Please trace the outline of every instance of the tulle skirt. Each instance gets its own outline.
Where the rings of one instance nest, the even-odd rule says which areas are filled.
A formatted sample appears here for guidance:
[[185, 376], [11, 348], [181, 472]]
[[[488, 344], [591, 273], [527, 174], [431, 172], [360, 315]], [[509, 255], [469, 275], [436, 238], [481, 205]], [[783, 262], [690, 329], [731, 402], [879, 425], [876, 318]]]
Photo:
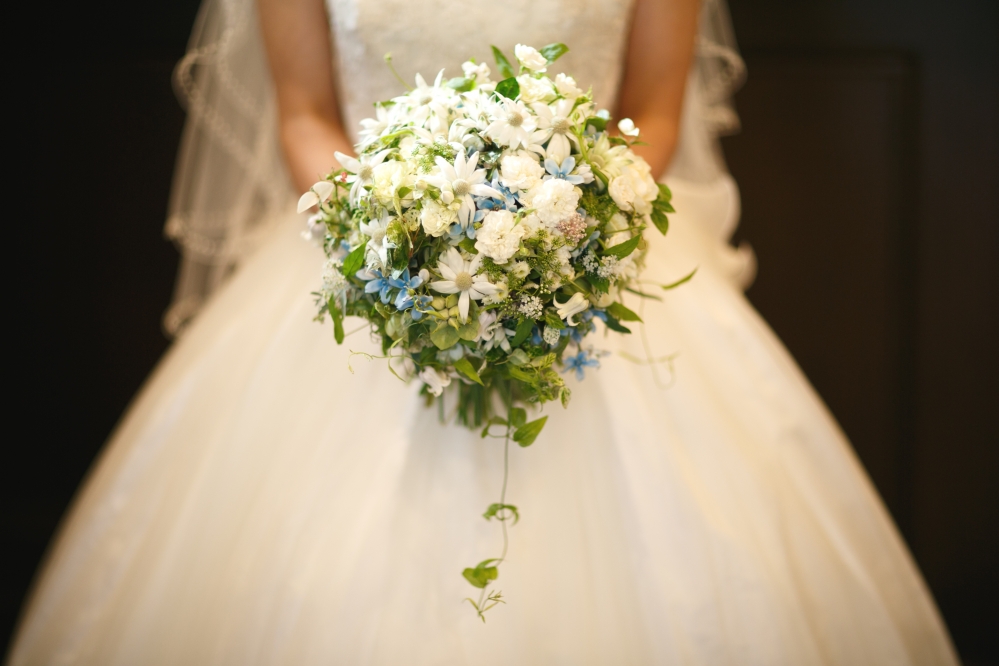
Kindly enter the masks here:
[[598, 334], [593, 344], [610, 352], [582, 381], [566, 375], [574, 396], [568, 409], [547, 405], [548, 425], [533, 447], [511, 450], [508, 501], [521, 509], [496, 586], [507, 601], [479, 619], [465, 598], [476, 592], [461, 576], [461, 570], [500, 552], [500, 528], [481, 514], [498, 496], [503, 474], [503, 443], [439, 421], [439, 414], [383, 365], [350, 353], [378, 351], [364, 329], [336, 346], [330, 326], [312, 323], [322, 253], [299, 238], [301, 218], [286, 219], [171, 349], [125, 416], [67, 518], [25, 613], [10, 664], [345, 664], [539, 664], [871, 665], [956, 663], [945, 629], [901, 539], [841, 431], [776, 337], [746, 301], [733, 276], [744, 266], [722, 243], [738, 215], [734, 185], [727, 179], [708, 185], [673, 183], [678, 211], [666, 239], [652, 231], [646, 280], [668, 283], [698, 267], [694, 280], [656, 300], [627, 301], [645, 320], [630, 336]]

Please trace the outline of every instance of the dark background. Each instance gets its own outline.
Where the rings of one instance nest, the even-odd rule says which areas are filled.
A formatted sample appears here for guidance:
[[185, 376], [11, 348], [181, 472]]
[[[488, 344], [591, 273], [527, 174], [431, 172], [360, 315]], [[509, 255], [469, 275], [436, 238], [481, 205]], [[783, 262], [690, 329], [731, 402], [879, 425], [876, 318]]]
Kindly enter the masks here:
[[[744, 131], [724, 141], [731, 168], [743, 191], [744, 216], [738, 235], [754, 244], [762, 267], [749, 297], [784, 340], [850, 436], [915, 555], [966, 664], [999, 664], [997, 460], [999, 393], [999, 5], [993, 0], [943, 2], [870, 0], [730, 0], [735, 30], [749, 68], [749, 81], [736, 98]], [[14, 397], [0, 488], [0, 550], [3, 554], [0, 621], [6, 638], [44, 549], [81, 479], [127, 404], [168, 344], [159, 324], [171, 292], [178, 254], [161, 236], [173, 163], [184, 115], [171, 90], [170, 71], [183, 52], [198, 2], [140, 3], [117, 0], [96, 5], [49, 3], [38, 23], [46, 28], [17, 70], [31, 107], [11, 134], [27, 168], [24, 187], [13, 192], [17, 240], [7, 262], [15, 268], [7, 293], [14, 304], [8, 362]]]

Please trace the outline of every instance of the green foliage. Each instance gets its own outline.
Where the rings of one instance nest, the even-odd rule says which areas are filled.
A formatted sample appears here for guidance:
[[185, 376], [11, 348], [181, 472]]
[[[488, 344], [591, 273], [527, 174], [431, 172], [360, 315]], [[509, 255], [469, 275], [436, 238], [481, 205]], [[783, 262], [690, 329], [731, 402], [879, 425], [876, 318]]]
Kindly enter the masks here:
[[482, 589], [486, 587], [490, 581], [498, 579], [498, 568], [493, 564], [499, 561], [496, 557], [481, 562], [473, 568], [465, 568], [462, 573], [463, 577], [472, 585], [477, 588]]
[[478, 254], [478, 250], [475, 247], [475, 240], [466, 237], [459, 242], [459, 246], [468, 253], [473, 255]]
[[524, 408], [511, 408], [509, 416], [509, 424], [516, 429], [522, 426], [526, 423], [527, 412]]
[[595, 116], [586, 119], [586, 125], [591, 126], [597, 131], [600, 132], [605, 131], [606, 127], [608, 123], [608, 119], [603, 117]]
[[519, 321], [516, 328], [514, 337], [510, 341], [511, 346], [515, 348], [520, 346], [530, 335], [533, 329], [534, 324], [534, 320], [528, 318], [524, 318]]
[[615, 302], [605, 309], [607, 313], [619, 320], [628, 321], [642, 321], [638, 314], [629, 309], [619, 302]]
[[631, 330], [624, 326], [620, 324], [619, 320], [608, 313], [605, 323], [607, 327], [614, 331], [627, 334], [632, 332]]
[[541, 55], [545, 57], [549, 64], [552, 63], [570, 50], [565, 44], [559, 43], [552, 43], [541, 48], [539, 51]]
[[608, 248], [603, 251], [603, 256], [611, 256], [622, 259], [628, 256], [637, 248], [642, 239], [641, 235], [636, 235], [628, 240]]
[[605, 193], [599, 193], [591, 188], [586, 188], [583, 193], [580, 199], [580, 206], [592, 217], [603, 223], [608, 223], [614, 214], [618, 212], [617, 206], [611, 197]]
[[455, 369], [464, 376], [480, 385], [484, 386], [481, 378], [466, 356], [454, 362]]
[[343, 314], [339, 308], [335, 300], [335, 297], [331, 297], [327, 304], [329, 313], [333, 322], [334, 330], [334, 337], [338, 345], [342, 343], [344, 339], [343, 320]]
[[494, 503], [489, 506], [487, 510], [482, 516], [487, 520], [491, 520], [494, 516], [499, 520], [504, 521], [512, 517], [514, 526], [519, 520], [519, 513], [517, 507], [513, 505], [498, 503]]
[[669, 227], [668, 219], [664, 212], [658, 207], [654, 206], [651, 215], [652, 222], [664, 237], [667, 234]]
[[473, 89], [475, 82], [474, 80], [466, 77], [456, 77], [449, 80], [448, 79], [447, 86], [459, 92], [467, 92]]
[[519, 96], [520, 90], [519, 84], [516, 78], [512, 77], [503, 80], [497, 83], [495, 89], [496, 93], [504, 97], [514, 100]]
[[530, 422], [518, 428], [513, 435], [513, 439], [520, 447], [527, 447], [534, 443], [537, 437], [541, 432], [545, 425], [548, 417], [546, 416]]
[[443, 350], [451, 348], [460, 340], [459, 331], [445, 322], [441, 322], [431, 333], [431, 340], [438, 349]]
[[670, 290], [675, 288], [691, 280], [697, 272], [697, 267], [693, 271], [684, 277], [677, 281], [666, 285], [662, 285], [663, 290]]
[[353, 277], [356, 272], [363, 266], [367, 243], [367, 240], [348, 254], [343, 263], [342, 272], [345, 277]]
[[515, 76], [514, 70], [509, 61], [499, 48], [495, 46], [491, 46], [492, 50], [499, 74], [505, 78], [510, 78]]

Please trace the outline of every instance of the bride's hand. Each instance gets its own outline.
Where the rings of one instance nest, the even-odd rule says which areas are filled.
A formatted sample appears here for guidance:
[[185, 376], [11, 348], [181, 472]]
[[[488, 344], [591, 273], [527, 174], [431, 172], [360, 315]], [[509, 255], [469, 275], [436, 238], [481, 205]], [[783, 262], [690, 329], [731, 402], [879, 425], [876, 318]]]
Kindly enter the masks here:
[[685, 87], [693, 56], [699, 8], [698, 0], [637, 0], [632, 21], [623, 82], [616, 117], [631, 118], [641, 131], [640, 138], [649, 146], [635, 146], [634, 150], [647, 161], [656, 177], [663, 175], [669, 165], [678, 137], [680, 115]]
[[262, 33], [277, 97], [280, 137], [293, 184], [300, 193], [306, 191], [335, 165], [331, 161], [335, 151], [353, 155], [353, 149], [343, 129], [334, 90], [334, 78], [328, 19], [322, 0], [257, 0]]

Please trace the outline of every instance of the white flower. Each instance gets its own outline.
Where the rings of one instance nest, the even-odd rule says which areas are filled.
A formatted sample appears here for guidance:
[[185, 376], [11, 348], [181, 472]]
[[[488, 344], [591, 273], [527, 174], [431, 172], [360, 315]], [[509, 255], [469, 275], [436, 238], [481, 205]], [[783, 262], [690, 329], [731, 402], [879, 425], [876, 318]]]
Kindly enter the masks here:
[[359, 223], [360, 232], [369, 237], [366, 252], [367, 266], [383, 267], [388, 263], [387, 250], [396, 246], [386, 239], [387, 227], [391, 219], [388, 215], [384, 215], [382, 218]]
[[458, 305], [461, 322], [467, 321], [470, 299], [480, 300], [489, 295], [496, 294], [497, 288], [488, 279], [485, 275], [477, 275], [483, 256], [479, 254], [474, 256], [470, 261], [466, 261], [455, 247], [451, 247], [439, 261], [438, 268], [443, 280], [431, 282], [430, 288], [441, 293], [460, 293]]
[[633, 156], [633, 162], [623, 169], [621, 174], [611, 180], [608, 189], [609, 193], [619, 207], [623, 210], [633, 210], [641, 214], [649, 214], [652, 209], [652, 203], [657, 197], [659, 192], [658, 186], [652, 177], [650, 168], [645, 161]]
[[340, 261], [330, 258], [324, 263], [321, 275], [322, 283], [321, 290], [325, 300], [346, 288], [347, 283], [343, 275], [340, 270]]
[[419, 373], [419, 377], [427, 386], [431, 394], [435, 396], [440, 396], [446, 386], [450, 385], [452, 378], [443, 372], [431, 367], [426, 367]]
[[476, 341], [482, 343], [483, 351], [488, 351], [498, 346], [508, 353], [512, 352], [508, 339], [510, 336], [514, 335], [514, 331], [506, 329], [495, 311], [484, 311], [479, 316], [479, 330]]
[[559, 271], [563, 276], [572, 277], [575, 272], [571, 265], [571, 247], [563, 245], [556, 250], [556, 257], [560, 263]]
[[371, 174], [372, 194], [384, 204], [389, 206], [393, 202], [400, 188], [412, 186], [414, 180], [405, 162], [398, 161], [391, 161], [381, 163], [373, 168]]
[[618, 128], [624, 135], [634, 137], [639, 136], [640, 130], [635, 125], [631, 118], [623, 118], [618, 123]]
[[532, 108], [536, 113], [539, 132], [535, 138], [540, 144], [549, 139], [546, 155], [555, 160], [559, 165], [570, 154], [572, 145], [578, 141], [573, 131], [573, 100], [563, 99], [550, 106], [540, 103], [531, 104]]
[[514, 52], [517, 59], [523, 67], [529, 70], [537, 72], [545, 72], [548, 63], [546, 58], [539, 52], [532, 47], [520, 44], [516, 44]]
[[465, 77], [470, 78], [474, 78], [477, 84], [489, 83], [491, 72], [489, 66], [485, 63], [476, 63], [471, 61], [467, 61], [462, 64], [462, 69]]
[[531, 136], [536, 128], [536, 118], [525, 105], [517, 101], [503, 98], [492, 108], [493, 121], [486, 127], [486, 134], [499, 144], [508, 146], [514, 150], [522, 146], [527, 148], [532, 144]]
[[416, 87], [407, 94], [393, 99], [393, 101], [413, 107], [408, 115], [410, 120], [417, 126], [423, 126], [427, 120], [435, 111], [432, 105], [446, 104], [449, 98], [454, 96], [454, 90], [442, 85], [444, 69], [442, 69], [438, 74], [432, 86], [428, 85], [420, 73], [415, 75]]
[[511, 154], [505, 155], [501, 158], [500, 181], [513, 192], [527, 190], [539, 184], [545, 171], [536, 158], [527, 153], [526, 155]]
[[605, 132], [589, 150], [588, 157], [590, 162], [605, 175], [609, 178], [613, 178], [621, 174], [631, 161], [628, 157], [626, 145], [611, 145], [608, 136]]
[[574, 99], [582, 94], [582, 90], [578, 88], [576, 82], [573, 77], [560, 73], [556, 75], [554, 84], [559, 94], [570, 99]]
[[363, 119], [360, 122], [363, 128], [359, 133], [359, 137], [362, 145], [366, 145], [379, 138], [382, 134], [394, 121], [393, 115], [384, 105], [378, 104], [376, 107], [376, 117]]
[[498, 264], [505, 264], [518, 250], [525, 230], [516, 223], [516, 219], [511, 211], [503, 210], [498, 210], [487, 213], [483, 220], [482, 225], [476, 232], [475, 250], [492, 259]]
[[543, 340], [548, 344], [553, 346], [557, 344], [561, 337], [561, 333], [559, 329], [547, 325], [544, 329], [542, 336]]
[[529, 263], [525, 261], [515, 261], [505, 269], [511, 274], [520, 279], [525, 279], [531, 270]]
[[[528, 238], [534, 236], [540, 230], [546, 227], [539, 216], [534, 213], [529, 213], [521, 218], [519, 226], [524, 227], [524, 238]], [[525, 199], [529, 199], [529, 196], [525, 196]], [[538, 188], [534, 190], [536, 192]]]
[[384, 150], [372, 155], [361, 155], [360, 159], [351, 157], [337, 151], [333, 154], [336, 159], [349, 174], [341, 177], [342, 183], [352, 183], [350, 194], [350, 205], [356, 205], [364, 191], [362, 186], [371, 183], [375, 168], [381, 164], [390, 151]]
[[312, 186], [310, 190], [302, 195], [299, 200], [297, 210], [299, 214], [316, 205], [324, 202], [328, 200], [335, 189], [334, 184], [328, 181], [319, 181]]
[[486, 296], [483, 300], [483, 303], [488, 305], [501, 303], [509, 297], [509, 286], [507, 282], [502, 280], [495, 283], [496, 291], [494, 294]]
[[532, 295], [528, 295], [522, 297], [518, 306], [517, 310], [529, 318], [534, 319], [539, 319], [543, 312], [543, 302], [536, 296]]
[[438, 156], [435, 161], [440, 169], [440, 175], [426, 177], [425, 181], [441, 189], [442, 201], [446, 205], [459, 200], [458, 220], [463, 229], [470, 223], [475, 210], [473, 195], [502, 198], [501, 194], [485, 183], [486, 169], [476, 169], [479, 155], [476, 151], [466, 160], [464, 151], [459, 151], [452, 166], [444, 158]]
[[458, 217], [456, 211], [449, 207], [440, 205], [439, 203], [428, 197], [424, 198], [421, 213], [421, 221], [424, 231], [429, 235], [435, 237], [439, 237], [447, 233], [451, 225], [457, 221]]
[[302, 237], [317, 247], [322, 247], [327, 231], [322, 214], [316, 214], [309, 217], [307, 221], [307, 230], [302, 232]]
[[550, 79], [546, 78], [535, 78], [529, 75], [522, 75], [517, 77], [520, 90], [520, 99], [524, 102], [528, 104], [547, 101], [555, 97], [555, 89]]
[[576, 326], [576, 324], [572, 319], [573, 315], [583, 312], [589, 308], [589, 303], [585, 296], [581, 293], [577, 292], [564, 303], [558, 303], [557, 297], [553, 297], [553, 302], [556, 307], [559, 317], [565, 320], [569, 326]]
[[530, 204], [535, 210], [537, 215], [547, 227], [552, 227], [562, 220], [575, 214], [581, 194], [579, 189], [567, 181], [560, 179], [551, 179], [544, 182], [531, 193]]

